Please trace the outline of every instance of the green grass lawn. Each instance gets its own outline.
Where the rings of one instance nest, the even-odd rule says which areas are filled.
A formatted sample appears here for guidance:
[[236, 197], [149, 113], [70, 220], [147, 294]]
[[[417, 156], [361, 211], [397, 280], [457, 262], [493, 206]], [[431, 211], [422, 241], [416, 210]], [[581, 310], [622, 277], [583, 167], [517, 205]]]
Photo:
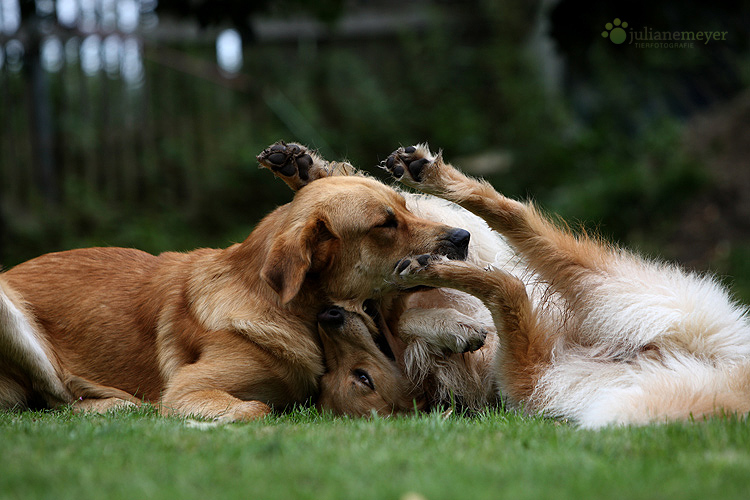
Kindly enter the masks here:
[[74, 415], [68, 411], [48, 412], [0, 413], [0, 498], [128, 498], [206, 499], [210, 498], [411, 499], [581, 498], [632, 499], [747, 498], [750, 494], [750, 428], [746, 419], [719, 419], [703, 422], [585, 431], [557, 421], [493, 412], [470, 417], [433, 414], [401, 418], [339, 419], [306, 409], [252, 423], [219, 425], [160, 416], [148, 408], [105, 415]]

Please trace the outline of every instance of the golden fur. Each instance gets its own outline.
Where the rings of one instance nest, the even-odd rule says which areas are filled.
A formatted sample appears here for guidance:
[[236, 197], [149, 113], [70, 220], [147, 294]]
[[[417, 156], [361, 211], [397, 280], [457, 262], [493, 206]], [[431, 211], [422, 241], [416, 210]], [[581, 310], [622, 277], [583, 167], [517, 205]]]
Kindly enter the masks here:
[[226, 420], [252, 419], [293, 404], [305, 402], [317, 394], [324, 365], [317, 325], [317, 314], [332, 301], [360, 309], [365, 299], [387, 293], [391, 286], [385, 280], [401, 257], [415, 253], [437, 253], [459, 258], [466, 248], [456, 229], [416, 217], [407, 210], [402, 195], [371, 179], [352, 176], [326, 178], [299, 191], [292, 202], [266, 216], [245, 241], [225, 249], [201, 249], [186, 253], [167, 252], [157, 256], [129, 248], [92, 248], [47, 254], [14, 267], [0, 275], [0, 406], [8, 408], [39, 404], [49, 406], [76, 401], [79, 408], [99, 410], [144, 400], [158, 404], [162, 412]]

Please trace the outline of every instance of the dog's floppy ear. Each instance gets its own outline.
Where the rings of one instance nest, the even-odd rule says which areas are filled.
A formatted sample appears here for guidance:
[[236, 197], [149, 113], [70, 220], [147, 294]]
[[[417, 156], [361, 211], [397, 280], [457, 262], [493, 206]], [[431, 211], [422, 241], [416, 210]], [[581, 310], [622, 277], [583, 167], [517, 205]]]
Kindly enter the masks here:
[[326, 221], [320, 218], [313, 218], [305, 223], [302, 227], [298, 225], [292, 225], [275, 239], [271, 247], [270, 252], [261, 271], [261, 277], [280, 297], [282, 304], [286, 304], [294, 298], [300, 290], [307, 274], [313, 265], [314, 259], [314, 253], [320, 245], [321, 240], [333, 238], [333, 234], [328, 227]]

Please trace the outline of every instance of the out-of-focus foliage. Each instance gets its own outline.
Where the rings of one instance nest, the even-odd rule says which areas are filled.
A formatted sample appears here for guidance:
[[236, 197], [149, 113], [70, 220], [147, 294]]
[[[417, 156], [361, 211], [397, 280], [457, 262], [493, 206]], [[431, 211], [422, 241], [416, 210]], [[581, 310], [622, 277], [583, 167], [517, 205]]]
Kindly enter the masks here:
[[[143, 87], [131, 92], [105, 76], [89, 78], [72, 66], [50, 77], [55, 120], [56, 156], [62, 168], [60, 177], [61, 203], [51, 209], [33, 194], [22, 203], [3, 202], [2, 263], [8, 266], [46, 251], [97, 244], [137, 246], [153, 252], [223, 244], [243, 238], [264, 213], [291, 198], [291, 192], [256, 167], [255, 154], [279, 138], [304, 142], [332, 158], [345, 158], [379, 176], [375, 166], [397, 146], [426, 141], [470, 172], [487, 152], [503, 159], [488, 170], [478, 170], [508, 195], [533, 198], [548, 209], [623, 242], [658, 240], [684, 203], [710, 186], [710, 171], [684, 148], [683, 127], [692, 115], [737, 95], [749, 82], [747, 40], [737, 27], [749, 8], [738, 2], [703, 9], [698, 2], [669, 1], [659, 8], [632, 3], [625, 7], [565, 0], [541, 11], [543, 3], [524, 0], [384, 3], [387, 13], [419, 11], [421, 20], [378, 35], [338, 35], [337, 25], [357, 8], [339, 1], [311, 2], [167, 1], [159, 1], [158, 13], [196, 20], [209, 28], [234, 23], [245, 35], [244, 67], [238, 76], [225, 80], [213, 67], [214, 46], [203, 39], [173, 43], [144, 43], [145, 77]], [[636, 26], [650, 25], [663, 30], [727, 30], [733, 35], [727, 43], [689, 49], [645, 49], [613, 44], [600, 36], [605, 23], [619, 16]], [[325, 21], [323, 37], [292, 36], [271, 41], [250, 38], [251, 23], [261, 12], [265, 18], [316, 16]], [[1, 75], [4, 92], [22, 101], [27, 90], [24, 73]], [[0, 113], [16, 132], [27, 126], [25, 108]], [[0, 148], [21, 164], [31, 157], [5, 139]], [[23, 176], [13, 182], [30, 191], [31, 180]]]

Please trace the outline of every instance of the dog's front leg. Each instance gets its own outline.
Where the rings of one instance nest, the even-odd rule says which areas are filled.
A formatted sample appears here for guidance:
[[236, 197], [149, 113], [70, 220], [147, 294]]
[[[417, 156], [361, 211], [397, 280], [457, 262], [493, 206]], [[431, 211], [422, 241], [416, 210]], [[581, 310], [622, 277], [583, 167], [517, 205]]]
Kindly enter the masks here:
[[96, 383], [82, 377], [75, 375], [64, 369], [64, 382], [66, 386], [76, 399], [72, 404], [72, 410], [77, 413], [103, 413], [123, 409], [134, 408], [139, 407], [142, 401], [130, 394], [126, 392], [116, 388]]
[[220, 422], [248, 421], [263, 417], [272, 412], [268, 405], [260, 401], [243, 401], [222, 390], [216, 389], [204, 389], [200, 390], [183, 391], [175, 390], [167, 392], [161, 400], [161, 412], [170, 415], [195, 416]]
[[592, 281], [606, 272], [613, 257], [612, 252], [595, 241], [585, 237], [576, 237], [568, 231], [559, 228], [544, 217], [532, 205], [508, 198], [499, 193], [487, 182], [468, 177], [443, 160], [442, 153], [434, 155], [425, 144], [395, 150], [384, 163], [384, 168], [402, 182], [427, 193], [436, 195], [458, 204], [484, 219], [491, 228], [501, 233], [534, 271], [555, 290], [572, 301], [591, 287]]
[[523, 282], [509, 273], [497, 269], [485, 270], [465, 262], [445, 260], [434, 261], [427, 255], [403, 259], [396, 269], [393, 280], [396, 285], [405, 289], [417, 286], [443, 287], [456, 289], [473, 295], [480, 299], [491, 312], [497, 331], [501, 347], [501, 355], [496, 358], [501, 390], [511, 403], [517, 404], [529, 398], [543, 369], [549, 364], [553, 345], [555, 339], [546, 333], [528, 296]]
[[404, 365], [407, 376], [410, 380], [420, 383], [433, 367], [435, 358], [444, 358], [453, 353], [466, 353], [475, 351], [483, 346], [487, 333], [482, 323], [454, 309], [448, 308], [424, 308], [414, 307], [404, 311], [398, 322], [398, 336], [406, 345], [404, 352]]
[[230, 359], [213, 359], [207, 354], [204, 359], [192, 364], [185, 365], [177, 369], [168, 382], [160, 402], [160, 409], [163, 414], [186, 416], [195, 416], [222, 422], [244, 421], [256, 419], [268, 415], [272, 410], [267, 404], [256, 400], [241, 400], [228, 392], [240, 389], [239, 383], [244, 377], [240, 371], [246, 367], [241, 363], [232, 363]]
[[139, 405], [128, 400], [112, 397], [113, 398], [96, 399], [94, 398], [80, 399], [72, 404], [72, 409], [74, 413], [99, 413], [101, 414], [121, 410], [135, 408]]

